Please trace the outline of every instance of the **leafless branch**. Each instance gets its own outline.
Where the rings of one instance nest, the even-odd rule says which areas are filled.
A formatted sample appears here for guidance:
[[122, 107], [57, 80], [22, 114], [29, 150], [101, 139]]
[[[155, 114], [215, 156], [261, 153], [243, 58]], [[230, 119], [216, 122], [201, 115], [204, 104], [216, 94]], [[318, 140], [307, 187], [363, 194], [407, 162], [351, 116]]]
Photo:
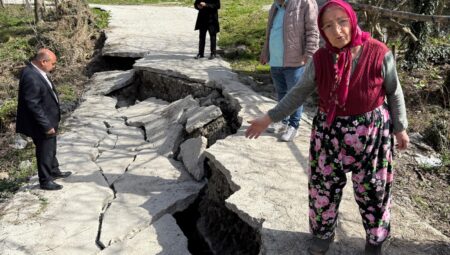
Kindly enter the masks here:
[[393, 18], [404, 19], [419, 21], [439, 23], [450, 23], [450, 16], [440, 15], [427, 15], [412, 13], [411, 12], [397, 11], [387, 9], [370, 5], [350, 2], [351, 5], [358, 9], [370, 12], [374, 12], [380, 14], [381, 16]]

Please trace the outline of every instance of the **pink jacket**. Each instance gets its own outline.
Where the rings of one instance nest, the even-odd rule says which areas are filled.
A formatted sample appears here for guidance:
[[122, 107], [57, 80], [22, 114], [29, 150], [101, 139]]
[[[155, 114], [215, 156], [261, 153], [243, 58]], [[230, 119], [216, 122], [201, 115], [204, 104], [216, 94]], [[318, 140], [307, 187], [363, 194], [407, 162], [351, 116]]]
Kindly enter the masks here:
[[[311, 58], [312, 56], [319, 47], [319, 31], [317, 23], [318, 9], [317, 4], [315, 0], [289, 0], [286, 4], [286, 10], [283, 23], [284, 31], [284, 54], [283, 67], [297, 67], [305, 65], [308, 58]], [[261, 62], [268, 63], [270, 58], [269, 49], [269, 44], [270, 32], [277, 8], [274, 2], [269, 12], [268, 24], [266, 30], [266, 38], [260, 58]]]

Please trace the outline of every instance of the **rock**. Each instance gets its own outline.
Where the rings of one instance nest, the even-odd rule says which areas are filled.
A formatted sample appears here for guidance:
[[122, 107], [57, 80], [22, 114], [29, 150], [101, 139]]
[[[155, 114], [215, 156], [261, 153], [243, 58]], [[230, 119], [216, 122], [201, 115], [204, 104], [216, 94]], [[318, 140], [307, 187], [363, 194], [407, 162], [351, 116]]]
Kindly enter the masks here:
[[0, 180], [5, 180], [9, 178], [9, 174], [6, 172], [0, 172]]
[[247, 46], [243, 45], [239, 45], [234, 48], [228, 48], [224, 50], [224, 56], [230, 58], [236, 57], [242, 55], [244, 55], [248, 50]]
[[28, 142], [27, 140], [22, 137], [22, 135], [18, 134], [15, 137], [15, 142], [13, 146], [14, 148], [19, 150], [23, 149], [27, 146]]
[[208, 106], [213, 104], [213, 101], [221, 96], [219, 92], [216, 90], [214, 90], [208, 95], [204, 97], [200, 98], [199, 97], [199, 102], [200, 106]]
[[201, 135], [200, 137], [188, 139], [183, 143], [181, 144], [180, 153], [178, 159], [182, 161], [186, 168], [189, 173], [197, 180], [201, 180], [204, 176], [204, 165], [203, 167], [205, 157], [204, 154], [207, 144], [207, 139]]
[[414, 158], [417, 162], [419, 165], [423, 165], [427, 167], [438, 167], [442, 165], [442, 160], [433, 156], [426, 156], [416, 153]]
[[21, 161], [19, 165], [19, 169], [23, 171], [24, 170], [31, 168], [32, 164], [30, 160], [25, 160], [27, 161]]

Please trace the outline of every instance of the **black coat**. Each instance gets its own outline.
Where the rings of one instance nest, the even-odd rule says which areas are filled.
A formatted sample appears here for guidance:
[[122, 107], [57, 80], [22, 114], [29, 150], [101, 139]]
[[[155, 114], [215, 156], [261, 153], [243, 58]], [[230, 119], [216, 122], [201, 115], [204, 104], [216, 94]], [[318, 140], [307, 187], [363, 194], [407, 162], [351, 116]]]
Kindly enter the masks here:
[[34, 66], [28, 64], [23, 70], [20, 77], [16, 126], [16, 132], [35, 138], [45, 138], [48, 131], [53, 128], [57, 130], [61, 116], [60, 113], [60, 109], [56, 92], [54, 93], [45, 79]]
[[[195, 27], [195, 30], [202, 29], [210, 29], [211, 34], [212, 33], [217, 33], [220, 31], [218, 15], [218, 9], [220, 9], [220, 0], [195, 0], [194, 7], [198, 10], [199, 10]], [[199, 9], [197, 5], [201, 2], [205, 2], [206, 6], [201, 9]]]

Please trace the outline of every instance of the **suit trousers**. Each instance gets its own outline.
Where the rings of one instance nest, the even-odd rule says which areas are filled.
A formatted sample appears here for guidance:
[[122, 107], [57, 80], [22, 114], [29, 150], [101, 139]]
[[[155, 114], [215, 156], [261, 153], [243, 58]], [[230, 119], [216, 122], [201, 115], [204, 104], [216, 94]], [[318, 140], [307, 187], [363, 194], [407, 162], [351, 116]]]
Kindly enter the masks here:
[[51, 137], [32, 137], [34, 143], [36, 148], [36, 155], [39, 181], [41, 184], [49, 181], [53, 180], [52, 175], [56, 175], [60, 173], [58, 160], [57, 160], [56, 156], [57, 140], [55, 135]]
[[199, 50], [198, 54], [201, 56], [204, 56], [204, 52], [206, 41], [206, 34], [207, 30], [209, 32], [210, 42], [210, 53], [212, 54], [216, 54], [216, 34], [215, 29], [211, 26], [208, 27], [210, 28], [201, 28], [199, 31]]

